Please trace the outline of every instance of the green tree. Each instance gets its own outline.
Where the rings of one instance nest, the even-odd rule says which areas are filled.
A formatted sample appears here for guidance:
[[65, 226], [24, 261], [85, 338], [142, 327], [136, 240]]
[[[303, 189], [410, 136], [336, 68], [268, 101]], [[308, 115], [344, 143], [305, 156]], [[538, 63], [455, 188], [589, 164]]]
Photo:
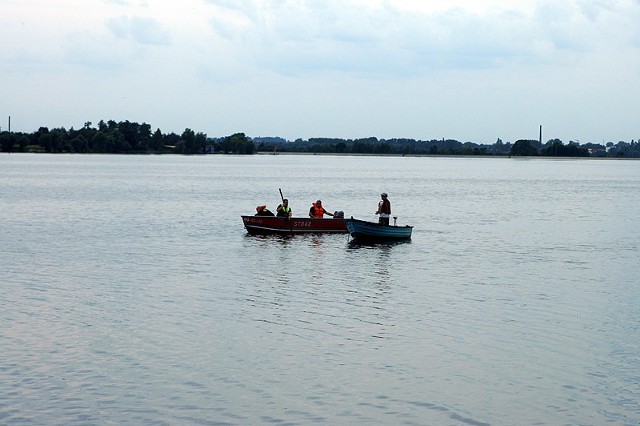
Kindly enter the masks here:
[[180, 139], [176, 144], [174, 148], [174, 152], [177, 154], [186, 154], [186, 144], [184, 140]]
[[89, 152], [89, 145], [86, 139], [85, 139], [83, 135], [79, 135], [69, 141], [70, 147], [71, 145], [71, 151], [69, 152], [81, 153], [85, 153]]
[[164, 146], [169, 149], [175, 149], [178, 143], [181, 139], [181, 137], [175, 133], [173, 132], [172, 132], [164, 136]]
[[547, 156], [562, 157], [586, 157], [590, 156], [589, 152], [587, 148], [581, 148], [575, 143], [569, 143], [568, 145], [564, 145], [560, 140], [557, 139], [550, 141], [551, 143], [541, 150], [541, 155]]
[[516, 156], [537, 156], [538, 154], [537, 150], [532, 146], [529, 140], [517, 140], [511, 148], [509, 155]]
[[123, 153], [127, 153], [131, 150], [131, 146], [125, 139], [122, 133], [117, 129], [111, 130], [106, 134], [106, 151], [104, 152], [118, 154]]
[[253, 154], [255, 151], [255, 147], [254, 142], [243, 133], [237, 133], [230, 136], [225, 137], [221, 144], [221, 148], [225, 153], [244, 154]]
[[138, 146], [141, 152], [147, 151], [151, 148], [150, 145], [152, 135], [151, 126], [146, 123], [142, 123], [138, 129]]
[[352, 148], [352, 152], [357, 153], [373, 153], [375, 149], [374, 145], [371, 143], [366, 141], [360, 140], [354, 140]]
[[184, 153], [188, 154], [192, 154], [196, 153], [195, 140], [195, 132], [188, 128], [184, 130], [181, 136], [181, 140], [184, 144]]
[[206, 142], [206, 135], [200, 133], [196, 134], [193, 130], [186, 128], [182, 135], [181, 139], [184, 143], [184, 153], [189, 154], [200, 154], [204, 153], [205, 146]]
[[[132, 123], [127, 120], [119, 123], [117, 127], [124, 140], [130, 149], [134, 151], [139, 152], [142, 150], [139, 145], [139, 128], [141, 126], [137, 123]], [[123, 147], [125, 146], [123, 143]]]
[[91, 141], [91, 147], [92, 147], [91, 151], [94, 153], [104, 153], [109, 152], [107, 148], [108, 143], [106, 133], [99, 130], [93, 137]]
[[51, 152], [52, 142], [52, 138], [48, 131], [45, 133], [40, 133], [37, 140], [36, 144], [40, 146], [46, 152]]
[[150, 148], [157, 152], [162, 151], [163, 149], [164, 141], [164, 137], [160, 129], [157, 129], [154, 133], [150, 140], [149, 144]]
[[48, 152], [55, 153], [63, 152], [64, 147], [67, 137], [67, 132], [65, 128], [55, 128], [50, 131], [51, 139], [51, 150]]
[[195, 146], [197, 147], [198, 153], [204, 153], [206, 149], [207, 145], [207, 136], [205, 133], [199, 132], [195, 134]]
[[3, 153], [4, 152], [13, 152], [13, 144], [14, 146], [13, 138], [12, 134], [8, 132], [3, 132], [1, 133], [0, 134], [0, 145]]

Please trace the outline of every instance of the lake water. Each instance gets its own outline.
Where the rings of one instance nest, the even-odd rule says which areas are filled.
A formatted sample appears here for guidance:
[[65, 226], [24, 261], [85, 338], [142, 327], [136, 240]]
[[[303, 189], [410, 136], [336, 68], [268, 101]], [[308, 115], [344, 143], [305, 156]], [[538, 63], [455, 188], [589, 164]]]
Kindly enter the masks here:
[[[534, 424], [561, 425], [640, 424], [640, 165], [639, 161], [269, 155], [241, 156], [112, 156], [0, 154], [0, 424], [193, 424], [226, 425], [272, 424], [497, 425]], [[304, 215], [318, 197], [328, 210], [343, 210], [345, 215], [373, 221], [380, 191], [387, 192], [399, 224], [415, 225], [411, 243], [358, 247], [345, 235], [254, 237], [246, 234], [240, 216], [263, 204], [274, 210], [280, 200], [279, 187], [297, 215]]]

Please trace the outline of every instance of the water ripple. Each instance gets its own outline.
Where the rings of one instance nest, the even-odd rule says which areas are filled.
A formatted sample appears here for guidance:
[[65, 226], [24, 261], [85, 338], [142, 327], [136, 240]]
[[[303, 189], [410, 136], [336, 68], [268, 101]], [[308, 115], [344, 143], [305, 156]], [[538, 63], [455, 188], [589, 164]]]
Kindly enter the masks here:
[[[640, 178], [635, 162], [515, 162], [504, 159], [360, 158], [309, 156], [197, 157], [29, 156], [1, 156], [3, 243], [0, 249], [0, 343], [0, 424], [101, 424], [105, 423], [238, 425], [268, 423], [279, 424], [637, 424], [640, 420], [639, 294], [637, 290], [639, 234], [634, 231]], [[312, 235], [289, 238], [248, 236], [238, 217], [261, 203], [275, 204], [284, 181], [295, 211], [306, 211], [306, 200], [321, 196], [330, 206], [367, 219], [382, 187], [389, 193], [402, 221], [416, 225], [411, 243], [361, 246], [344, 235]], [[394, 178], [381, 177], [378, 170], [392, 170]]]

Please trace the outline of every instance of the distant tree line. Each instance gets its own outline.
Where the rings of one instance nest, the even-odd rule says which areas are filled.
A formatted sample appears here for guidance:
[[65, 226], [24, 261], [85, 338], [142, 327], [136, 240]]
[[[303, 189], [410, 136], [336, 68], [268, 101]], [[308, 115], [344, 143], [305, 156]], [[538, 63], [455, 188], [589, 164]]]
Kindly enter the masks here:
[[171, 133], [165, 134], [157, 128], [154, 132], [149, 124], [126, 121], [101, 121], [95, 126], [87, 121], [81, 129], [53, 128], [41, 127], [33, 133], [0, 131], [0, 147], [3, 152], [83, 153], [140, 154], [252, 154], [256, 152], [287, 153], [317, 153], [399, 155], [508, 156], [587, 157], [617, 157], [640, 158], [640, 141], [599, 144], [589, 143], [582, 145], [571, 140], [567, 145], [558, 139], [552, 139], [543, 144], [539, 140], [524, 139], [506, 143], [499, 139], [493, 144], [480, 144], [449, 139], [416, 140], [412, 139], [380, 139], [373, 137], [356, 139], [320, 138], [298, 139], [291, 141], [278, 137], [248, 137], [243, 132], [223, 137], [211, 138], [202, 132], [197, 133], [187, 127], [182, 134]]
[[259, 152], [295, 152], [320, 153], [365, 154], [412, 155], [494, 156], [537, 156], [560, 157], [619, 157], [640, 158], [640, 141], [628, 143], [620, 140], [616, 145], [609, 141], [606, 145], [590, 143], [582, 145], [571, 140], [567, 145], [558, 139], [552, 139], [543, 144], [537, 140], [521, 139], [513, 143], [503, 142], [500, 138], [492, 145], [446, 139], [419, 140], [411, 139], [378, 139], [374, 137], [357, 139], [321, 138], [311, 138], [307, 140], [299, 139], [289, 142], [281, 138], [264, 138], [258, 137], [253, 139]]
[[255, 146], [251, 139], [240, 133], [220, 138], [208, 138], [206, 134], [186, 128], [180, 135], [173, 133], [164, 134], [158, 129], [153, 131], [149, 124], [126, 121], [116, 122], [112, 120], [105, 122], [101, 120], [95, 128], [87, 121], [81, 129], [51, 128], [41, 127], [34, 133], [0, 132], [0, 145], [3, 152], [79, 153], [99, 153], [122, 154], [151, 153], [202, 154], [210, 152], [241, 154], [254, 154]]

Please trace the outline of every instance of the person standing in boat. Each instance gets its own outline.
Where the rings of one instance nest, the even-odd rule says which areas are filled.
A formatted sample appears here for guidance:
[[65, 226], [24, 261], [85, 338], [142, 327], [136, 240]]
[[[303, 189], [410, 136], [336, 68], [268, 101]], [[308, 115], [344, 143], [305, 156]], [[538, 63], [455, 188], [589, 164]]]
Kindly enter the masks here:
[[288, 203], [288, 199], [283, 199], [283, 200], [282, 204], [278, 205], [277, 209], [277, 213], [276, 216], [279, 217], [286, 217], [287, 219], [291, 218], [292, 214], [292, 210]]
[[389, 220], [391, 213], [391, 204], [387, 197], [387, 193], [381, 193], [381, 200], [378, 204], [378, 208], [375, 214], [379, 216], [379, 224], [389, 225]]
[[317, 200], [316, 202], [311, 205], [309, 212], [309, 217], [312, 218], [323, 218], [323, 215], [326, 214], [330, 216], [334, 216], [334, 214], [329, 212], [325, 210], [322, 204], [321, 200]]

